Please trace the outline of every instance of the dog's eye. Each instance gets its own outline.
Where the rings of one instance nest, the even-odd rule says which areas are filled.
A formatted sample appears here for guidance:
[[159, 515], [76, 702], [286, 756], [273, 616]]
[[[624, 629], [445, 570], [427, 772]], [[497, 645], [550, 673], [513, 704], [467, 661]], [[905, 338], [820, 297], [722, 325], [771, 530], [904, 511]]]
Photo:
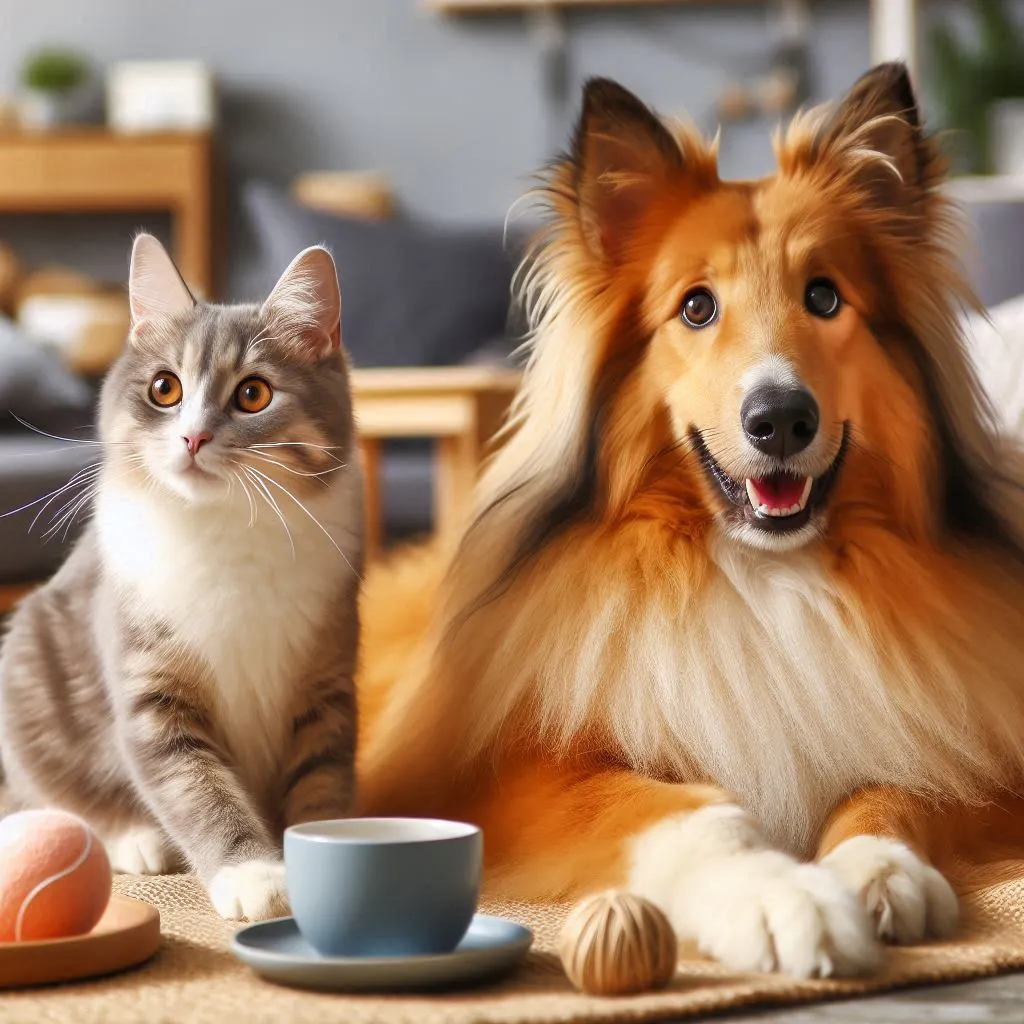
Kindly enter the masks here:
[[711, 291], [704, 287], [700, 287], [692, 290], [684, 296], [680, 314], [684, 322], [691, 328], [698, 329], [708, 326], [715, 318], [717, 314], [717, 302]]
[[839, 312], [841, 301], [836, 285], [827, 278], [814, 278], [808, 284], [805, 291], [805, 306], [808, 312], [817, 317], [824, 318], [832, 318]]
[[178, 377], [169, 371], [158, 373], [152, 380], [149, 391], [150, 400], [155, 404], [164, 408], [172, 407], [180, 402], [182, 397], [182, 386]]

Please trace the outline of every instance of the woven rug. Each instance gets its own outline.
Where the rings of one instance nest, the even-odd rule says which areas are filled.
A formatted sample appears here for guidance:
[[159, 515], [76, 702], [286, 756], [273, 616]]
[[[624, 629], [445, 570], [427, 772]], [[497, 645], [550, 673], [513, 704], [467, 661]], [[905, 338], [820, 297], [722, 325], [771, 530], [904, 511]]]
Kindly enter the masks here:
[[870, 979], [857, 981], [798, 981], [778, 976], [737, 976], [699, 958], [682, 959], [673, 986], [657, 994], [613, 999], [592, 998], [575, 993], [563, 974], [553, 949], [565, 908], [490, 903], [482, 909], [514, 918], [534, 929], [536, 943], [522, 969], [498, 984], [465, 992], [428, 995], [350, 996], [302, 992], [264, 982], [228, 952], [232, 928], [214, 913], [200, 884], [190, 876], [143, 878], [124, 876], [115, 881], [117, 892], [148, 901], [160, 909], [165, 940], [162, 950], [146, 965], [118, 976], [60, 987], [0, 994], [0, 1021], [21, 1024], [120, 1024], [126, 1022], [201, 1024], [232, 1024], [236, 1021], [299, 1024], [381, 1022], [385, 1024], [518, 1024], [524, 1022], [655, 1021], [672, 1020], [758, 1004], [781, 1004], [850, 997], [905, 986], [973, 978], [1024, 967], [1024, 879], [985, 890], [966, 900], [963, 935], [954, 942], [889, 951], [883, 970]]

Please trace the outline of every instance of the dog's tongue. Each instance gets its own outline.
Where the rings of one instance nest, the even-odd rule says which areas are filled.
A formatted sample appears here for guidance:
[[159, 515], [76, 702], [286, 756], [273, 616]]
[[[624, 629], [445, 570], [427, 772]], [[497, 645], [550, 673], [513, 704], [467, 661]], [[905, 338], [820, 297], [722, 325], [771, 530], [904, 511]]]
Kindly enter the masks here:
[[787, 509], [800, 504], [803, 497], [806, 478], [780, 473], [761, 478], [750, 478], [749, 482], [757, 498], [757, 505], [763, 505], [771, 509]]

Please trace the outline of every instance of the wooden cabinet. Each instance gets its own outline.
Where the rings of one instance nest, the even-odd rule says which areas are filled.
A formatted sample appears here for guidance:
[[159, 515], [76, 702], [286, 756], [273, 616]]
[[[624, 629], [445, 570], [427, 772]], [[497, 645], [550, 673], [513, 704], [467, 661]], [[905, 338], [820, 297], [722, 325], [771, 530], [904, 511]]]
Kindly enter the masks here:
[[152, 135], [120, 135], [100, 128], [0, 135], [0, 213], [108, 212], [161, 211], [172, 215], [174, 256], [187, 283], [208, 299], [216, 297], [219, 277], [218, 254], [220, 235], [219, 186], [213, 140], [208, 132]]

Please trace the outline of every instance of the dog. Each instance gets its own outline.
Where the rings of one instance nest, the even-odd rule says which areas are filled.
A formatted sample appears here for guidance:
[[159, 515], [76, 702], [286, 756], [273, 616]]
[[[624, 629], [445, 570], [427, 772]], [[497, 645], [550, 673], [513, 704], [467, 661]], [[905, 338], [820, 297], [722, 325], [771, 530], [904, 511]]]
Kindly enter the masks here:
[[962, 309], [975, 303], [959, 266], [959, 217], [942, 192], [943, 167], [936, 139], [925, 132], [905, 66], [887, 63], [867, 72], [836, 107], [801, 113], [776, 140], [777, 174], [751, 183], [719, 180], [715, 149], [686, 127], [667, 124], [627, 90], [606, 79], [588, 82], [571, 151], [549, 168], [538, 191], [551, 216], [518, 280], [533, 323], [530, 359], [502, 443], [480, 480], [474, 517], [453, 553], [423, 548], [372, 573], [366, 590], [360, 779], [363, 811], [469, 818], [485, 828], [488, 891], [511, 899], [556, 900], [621, 885], [661, 905], [680, 936], [732, 969], [837, 977], [871, 970], [883, 942], [913, 943], [954, 933], [960, 892], [991, 880], [999, 863], [1024, 851], [1024, 807], [1018, 799], [1024, 765], [1024, 542], [1019, 449], [998, 433], [961, 338]]

